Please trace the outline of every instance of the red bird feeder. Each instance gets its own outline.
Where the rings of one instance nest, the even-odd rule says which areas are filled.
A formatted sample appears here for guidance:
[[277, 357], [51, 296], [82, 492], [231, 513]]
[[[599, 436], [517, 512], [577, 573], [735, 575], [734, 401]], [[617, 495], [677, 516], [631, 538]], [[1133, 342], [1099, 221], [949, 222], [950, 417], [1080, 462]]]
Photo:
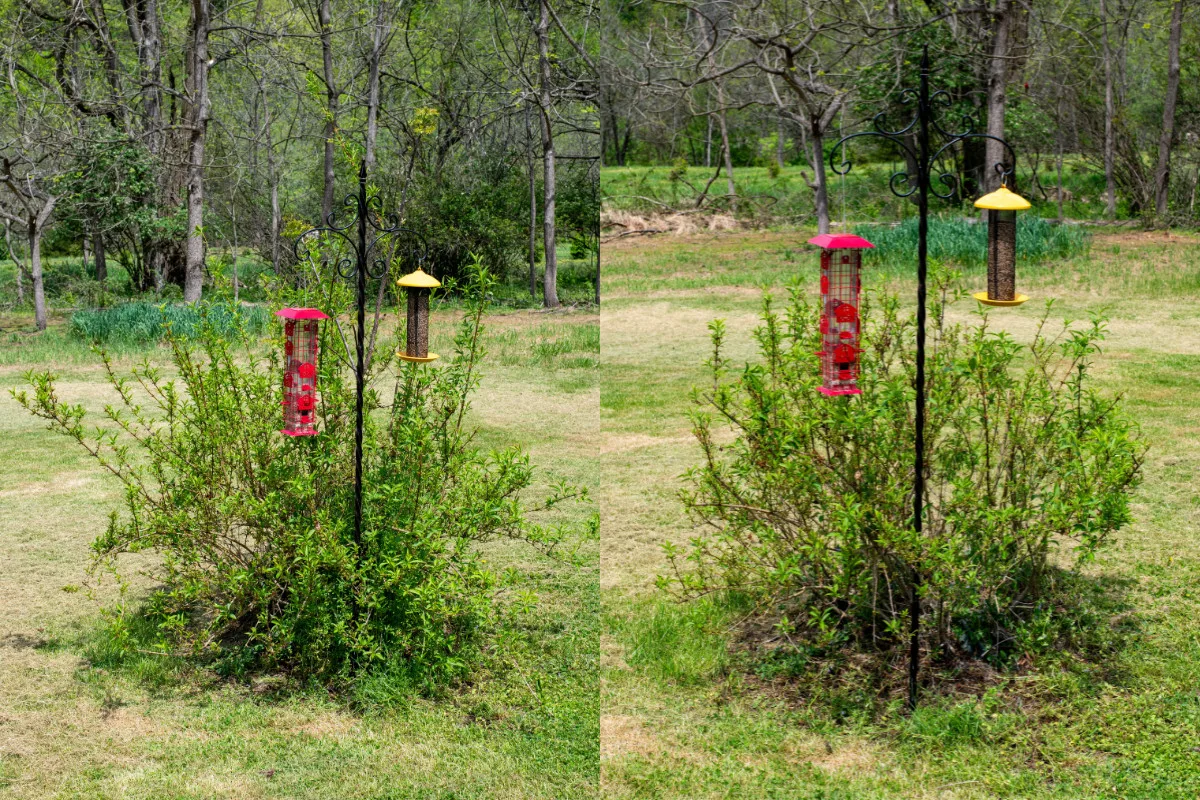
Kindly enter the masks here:
[[822, 248], [820, 281], [822, 304], [820, 322], [823, 349], [818, 353], [821, 359], [823, 383], [817, 391], [830, 396], [860, 394], [857, 384], [859, 372], [860, 299], [861, 291], [861, 249], [874, 247], [870, 242], [856, 235], [844, 234], [822, 234], [807, 241]]
[[304, 436], [315, 435], [314, 419], [315, 415], [319, 320], [329, 317], [318, 309], [308, 308], [284, 308], [275, 314], [285, 320], [285, 362], [283, 412], [284, 426], [281, 432], [290, 436]]

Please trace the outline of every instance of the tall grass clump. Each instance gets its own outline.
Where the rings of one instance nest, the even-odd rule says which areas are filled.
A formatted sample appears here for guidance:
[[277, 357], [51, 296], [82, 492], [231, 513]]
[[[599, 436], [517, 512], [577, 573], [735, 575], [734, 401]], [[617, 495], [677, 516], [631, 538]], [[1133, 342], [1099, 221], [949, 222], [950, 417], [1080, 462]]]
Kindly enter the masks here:
[[267, 328], [271, 314], [263, 307], [235, 304], [228, 302], [214, 302], [197, 305], [179, 304], [157, 304], [141, 301], [135, 301], [107, 308], [87, 309], [76, 312], [71, 319], [69, 328], [72, 336], [95, 344], [132, 344], [155, 343], [168, 337], [168, 331], [177, 338], [194, 339], [199, 335], [203, 323], [211, 334], [227, 338], [240, 329], [251, 335], [261, 335]]
[[[1090, 242], [1089, 234], [1077, 225], [1053, 225], [1032, 214], [1018, 214], [1017, 239], [1018, 260], [1022, 263], [1037, 263], [1066, 258], [1086, 252]], [[978, 267], [987, 265], [987, 227], [985, 223], [959, 218], [935, 218], [930, 218], [927, 241], [929, 258], [957, 267]], [[910, 270], [917, 257], [919, 220], [914, 217], [895, 225], [866, 224], [855, 227], [854, 232], [872, 242], [875, 248], [866, 252], [864, 259], [866, 263], [892, 270]]]

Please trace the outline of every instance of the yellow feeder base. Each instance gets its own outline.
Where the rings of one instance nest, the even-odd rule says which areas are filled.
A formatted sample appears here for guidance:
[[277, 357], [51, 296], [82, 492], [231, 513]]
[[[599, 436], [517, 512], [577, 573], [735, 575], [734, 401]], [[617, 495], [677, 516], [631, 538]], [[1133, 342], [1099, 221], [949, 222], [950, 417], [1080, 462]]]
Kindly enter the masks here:
[[432, 353], [425, 357], [418, 357], [408, 356], [405, 354], [397, 352], [396, 356], [401, 360], [413, 363], [427, 363], [439, 359], [438, 355]]
[[986, 305], [1000, 307], [1011, 307], [1021, 305], [1030, 298], [1025, 294], [1017, 293], [1013, 300], [1006, 300], [990, 299], [986, 291], [981, 292], [977, 292], [972, 295], [977, 301]]

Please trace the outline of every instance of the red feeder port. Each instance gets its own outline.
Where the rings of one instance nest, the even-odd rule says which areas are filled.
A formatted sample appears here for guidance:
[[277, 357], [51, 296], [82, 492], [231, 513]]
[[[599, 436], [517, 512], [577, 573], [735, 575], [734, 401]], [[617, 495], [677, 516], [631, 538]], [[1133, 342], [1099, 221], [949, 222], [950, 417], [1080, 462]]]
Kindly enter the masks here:
[[[283, 382], [283, 409], [284, 425], [281, 433], [292, 436], [304, 436], [317, 434], [314, 424], [315, 395], [319, 338], [318, 320], [329, 318], [317, 308], [285, 308], [275, 313], [284, 320], [285, 344], [284, 348], [285, 358]], [[296, 320], [303, 320], [303, 324], [297, 324]]]
[[862, 237], [846, 234], [822, 234], [808, 241], [822, 248], [820, 285], [822, 305], [820, 324], [823, 348], [819, 354], [822, 372], [822, 384], [818, 390], [827, 395], [860, 394], [857, 384], [859, 369], [859, 314], [861, 286], [861, 250], [874, 246]]

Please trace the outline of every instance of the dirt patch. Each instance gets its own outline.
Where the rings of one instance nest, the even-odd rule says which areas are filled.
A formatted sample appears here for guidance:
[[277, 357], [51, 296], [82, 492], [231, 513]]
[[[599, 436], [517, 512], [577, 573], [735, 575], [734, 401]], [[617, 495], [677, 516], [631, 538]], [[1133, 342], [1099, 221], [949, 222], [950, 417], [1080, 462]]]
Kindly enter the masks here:
[[1190, 234], [1166, 230], [1146, 230], [1114, 232], [1093, 230], [1094, 243], [1102, 245], [1124, 244], [1138, 246], [1168, 244], [1191, 245], [1200, 243], [1200, 237]]
[[665, 445], [676, 445], [687, 444], [693, 441], [693, 436], [665, 437], [657, 437], [644, 434], [607, 434], [603, 439], [599, 449], [600, 455], [622, 453]]
[[81, 477], [72, 479], [43, 482], [26, 483], [10, 489], [0, 490], [0, 499], [15, 497], [28, 497], [32, 495], [38, 495], [52, 493], [66, 493], [83, 488], [95, 482], [93, 477]]
[[666, 753], [668, 749], [652, 734], [638, 718], [626, 715], [602, 715], [600, 721], [601, 758], [607, 760], [628, 756], [654, 757]]
[[736, 218], [727, 214], [709, 214], [682, 212], [639, 215], [630, 212], [613, 210], [601, 212], [601, 225], [606, 234], [602, 242], [606, 247], [610, 242], [656, 234], [669, 234], [676, 237], [691, 236], [704, 231], [715, 232], [737, 231], [742, 227]]
[[818, 752], [816, 756], [809, 759], [812, 764], [825, 771], [835, 774], [842, 775], [874, 773], [877, 769], [879, 760], [876, 753], [864, 745], [856, 743], [852, 745], [841, 745], [836, 748], [825, 746]]

